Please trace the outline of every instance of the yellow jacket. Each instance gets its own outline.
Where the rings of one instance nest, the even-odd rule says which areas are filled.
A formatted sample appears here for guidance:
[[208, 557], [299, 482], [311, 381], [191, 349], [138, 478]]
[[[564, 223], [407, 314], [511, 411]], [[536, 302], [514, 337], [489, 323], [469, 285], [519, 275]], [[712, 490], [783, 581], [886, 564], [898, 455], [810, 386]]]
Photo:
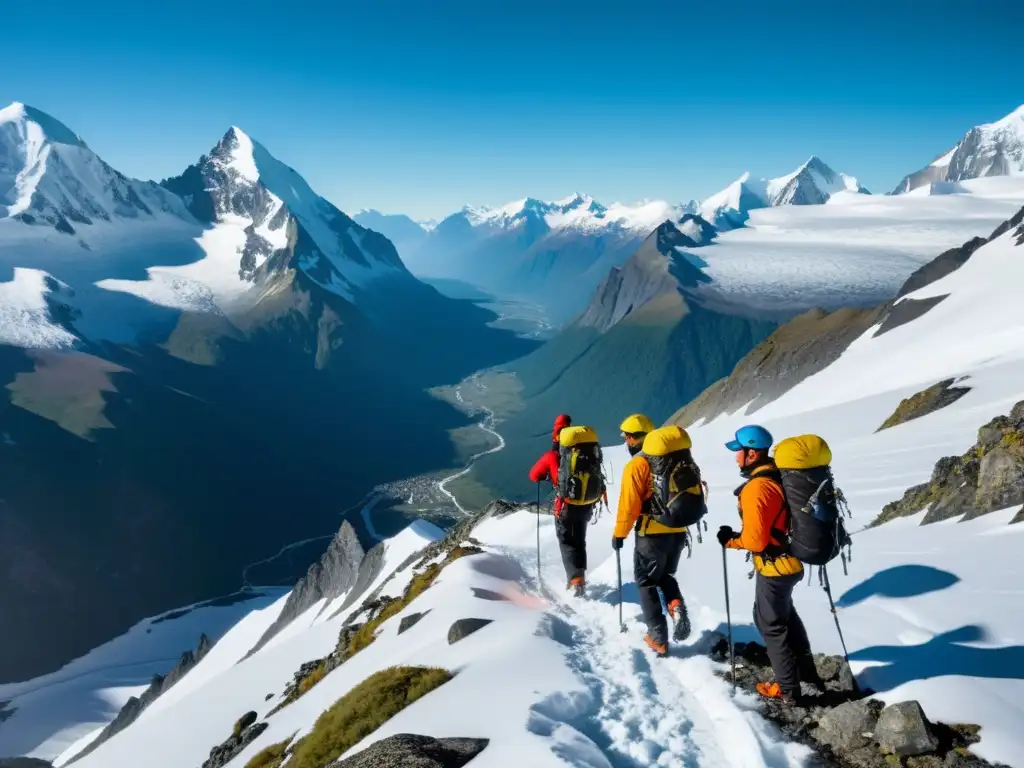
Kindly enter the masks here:
[[686, 527], [672, 528], [661, 524], [644, 514], [644, 508], [653, 495], [653, 476], [647, 459], [642, 455], [636, 455], [628, 462], [624, 470], [617, 511], [617, 519], [613, 536], [625, 539], [640, 519], [640, 524], [637, 530], [639, 535], [656, 535], [686, 532]]
[[770, 577], [796, 574], [803, 571], [803, 564], [789, 554], [780, 554], [773, 557], [765, 554], [766, 550], [781, 547], [782, 543], [774, 532], [787, 530], [788, 526], [786, 502], [781, 486], [771, 477], [764, 475], [775, 470], [774, 464], [767, 464], [755, 469], [750, 480], [742, 487], [738, 495], [739, 509], [742, 521], [742, 528], [739, 536], [727, 542], [725, 547], [752, 551], [755, 570], [763, 576]]

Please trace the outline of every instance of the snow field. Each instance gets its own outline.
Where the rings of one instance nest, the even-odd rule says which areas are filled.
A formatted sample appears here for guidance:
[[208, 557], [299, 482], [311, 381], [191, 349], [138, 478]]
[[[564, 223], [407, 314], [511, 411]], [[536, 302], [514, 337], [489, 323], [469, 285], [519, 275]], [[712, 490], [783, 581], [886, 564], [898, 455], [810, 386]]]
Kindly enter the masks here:
[[77, 337], [50, 320], [49, 309], [45, 297], [51, 292], [46, 283], [48, 273], [36, 269], [14, 268], [12, 280], [0, 283], [0, 343], [29, 348], [55, 348], [72, 347], [77, 341]]
[[[26, 755], [52, 760], [81, 738], [106, 726], [130, 697], [139, 695], [147, 688], [154, 674], [165, 674], [176, 664], [183, 651], [195, 650], [201, 633], [206, 632], [212, 642], [230, 630], [241, 620], [252, 621], [282, 592], [278, 590], [262, 590], [251, 600], [224, 607], [196, 607], [184, 616], [161, 621], [159, 616], [139, 622], [127, 632], [68, 664], [56, 672], [25, 682], [0, 685], [0, 700], [10, 700], [9, 708], [17, 710], [0, 731], [0, 755]], [[190, 674], [178, 684], [188, 687], [194, 684]]]

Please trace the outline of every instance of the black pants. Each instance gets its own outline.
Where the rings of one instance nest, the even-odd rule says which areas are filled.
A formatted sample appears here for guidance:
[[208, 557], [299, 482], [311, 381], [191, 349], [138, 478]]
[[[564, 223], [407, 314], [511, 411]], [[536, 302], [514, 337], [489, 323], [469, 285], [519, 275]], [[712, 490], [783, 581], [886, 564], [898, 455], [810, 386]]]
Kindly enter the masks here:
[[592, 517], [593, 505], [581, 506], [565, 504], [562, 509], [555, 525], [557, 537], [563, 562], [566, 572], [567, 582], [578, 577], [584, 577], [587, 566], [586, 539], [587, 530]]
[[809, 681], [816, 677], [813, 658], [806, 630], [793, 604], [792, 595], [795, 586], [802, 581], [803, 572], [786, 576], [766, 577], [758, 574], [756, 578], [754, 614], [755, 625], [763, 637], [776, 680], [786, 694], [799, 695], [802, 675]]
[[675, 533], [640, 536], [636, 535], [634, 554], [634, 575], [640, 594], [641, 605], [648, 632], [652, 639], [659, 643], [668, 643], [668, 629], [659, 594], [663, 595], [666, 605], [682, 598], [679, 586], [674, 576], [687, 540], [687, 533]]

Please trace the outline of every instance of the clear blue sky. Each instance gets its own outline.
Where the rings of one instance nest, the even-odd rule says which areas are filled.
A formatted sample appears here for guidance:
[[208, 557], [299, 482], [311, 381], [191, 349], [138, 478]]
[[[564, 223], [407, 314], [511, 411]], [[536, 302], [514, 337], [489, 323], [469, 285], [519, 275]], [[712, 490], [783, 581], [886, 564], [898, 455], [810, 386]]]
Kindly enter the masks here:
[[132, 177], [158, 178], [177, 173], [214, 144], [231, 124], [239, 125], [344, 210], [372, 207], [424, 217], [444, 215], [466, 204], [497, 204], [528, 195], [553, 199], [583, 190], [606, 202], [649, 197], [677, 201], [712, 194], [747, 169], [757, 176], [780, 176], [814, 153], [875, 191], [885, 191], [950, 146], [972, 125], [997, 119], [1024, 102], [1020, 0], [842, 2], [724, 2], [425, 0], [315, 0], [183, 0], [149, 3], [138, 0], [50, 1], [45, 4], [18, 2], [5, 8], [0, 102], [25, 101], [61, 119], [112, 165]]

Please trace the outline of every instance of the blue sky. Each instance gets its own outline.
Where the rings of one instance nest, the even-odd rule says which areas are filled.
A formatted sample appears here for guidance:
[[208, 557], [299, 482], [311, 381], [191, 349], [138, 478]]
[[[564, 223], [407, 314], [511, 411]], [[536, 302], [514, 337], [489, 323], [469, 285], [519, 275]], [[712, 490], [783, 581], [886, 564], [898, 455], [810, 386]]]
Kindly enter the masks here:
[[998, 119], [1024, 102], [1024, 71], [1017, 0], [882, 2], [686, 2], [535, 0], [336, 1], [180, 0], [173, 2], [50, 0], [45, 7], [21, 2], [5, 10], [0, 102], [25, 101], [64, 121], [112, 165], [132, 177], [157, 178], [179, 173], [236, 123], [346, 211], [368, 206], [422, 217], [444, 215], [466, 204], [498, 204], [527, 195], [551, 199], [582, 191], [605, 201], [704, 198], [749, 169], [756, 176], [781, 176], [814, 153], [875, 191], [885, 191], [957, 141], [970, 126]]

